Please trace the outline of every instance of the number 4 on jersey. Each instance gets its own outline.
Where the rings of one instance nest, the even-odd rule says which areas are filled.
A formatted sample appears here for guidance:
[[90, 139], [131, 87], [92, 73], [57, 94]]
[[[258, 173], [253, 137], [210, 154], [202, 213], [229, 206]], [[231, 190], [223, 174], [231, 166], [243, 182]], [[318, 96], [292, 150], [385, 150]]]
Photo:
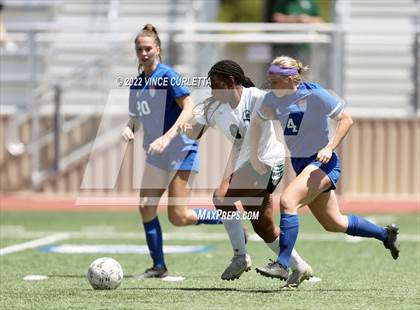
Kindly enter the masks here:
[[289, 115], [284, 131], [284, 135], [297, 135], [299, 131], [302, 120], [304, 113], [300, 111], [301, 112], [291, 112]]

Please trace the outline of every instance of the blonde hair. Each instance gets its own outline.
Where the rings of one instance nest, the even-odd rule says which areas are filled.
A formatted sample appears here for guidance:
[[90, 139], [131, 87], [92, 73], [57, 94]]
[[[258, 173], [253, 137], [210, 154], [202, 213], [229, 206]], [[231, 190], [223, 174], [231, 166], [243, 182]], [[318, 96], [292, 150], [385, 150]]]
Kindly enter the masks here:
[[[160, 52], [158, 56], [159, 60], [159, 62], [162, 62], [161, 57], [161, 51], [162, 53], [161, 45], [161, 41], [159, 37], [158, 33], [155, 27], [151, 24], [146, 24], [142, 29], [136, 36], [134, 43], [136, 44], [139, 37], [143, 36], [146, 37], [150, 37], [154, 39], [154, 43], [155, 43], [157, 47], [159, 47]], [[142, 68], [142, 66], [139, 62], [138, 68], [139, 74]]]
[[303, 81], [303, 73], [309, 69], [307, 66], [303, 66], [303, 65], [300, 61], [288, 56], [279, 56], [274, 59], [271, 64], [277, 65], [282, 67], [285, 68], [293, 68], [298, 70], [298, 75], [293, 76], [293, 82], [297, 84], [302, 83]]

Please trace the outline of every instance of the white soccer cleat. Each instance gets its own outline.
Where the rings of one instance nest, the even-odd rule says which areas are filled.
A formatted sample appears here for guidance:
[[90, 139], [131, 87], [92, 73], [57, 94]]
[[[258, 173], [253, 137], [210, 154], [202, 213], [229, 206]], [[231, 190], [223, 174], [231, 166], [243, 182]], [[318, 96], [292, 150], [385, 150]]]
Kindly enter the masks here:
[[229, 266], [227, 267], [221, 276], [222, 281], [223, 280], [232, 280], [239, 279], [239, 278], [244, 272], [248, 272], [251, 268], [252, 263], [250, 257], [247, 253], [243, 255], [234, 255]]
[[288, 278], [286, 283], [283, 288], [298, 288], [299, 285], [305, 280], [306, 280], [310, 279], [313, 275], [313, 271], [310, 265], [307, 265], [306, 269], [300, 270], [296, 269], [292, 271], [292, 272]]
[[138, 279], [157, 278], [164, 278], [168, 276], [168, 271], [166, 267], [165, 266], [161, 267], [157, 267], [153, 266], [153, 267], [147, 269], [142, 273], [134, 276], [134, 278]]

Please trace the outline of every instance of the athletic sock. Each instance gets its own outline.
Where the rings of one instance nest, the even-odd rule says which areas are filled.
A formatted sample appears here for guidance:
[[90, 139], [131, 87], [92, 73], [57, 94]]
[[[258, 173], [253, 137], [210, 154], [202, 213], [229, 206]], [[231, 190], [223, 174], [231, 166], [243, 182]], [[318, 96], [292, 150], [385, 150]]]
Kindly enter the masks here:
[[348, 215], [348, 227], [346, 232], [348, 235], [364, 237], [375, 238], [382, 241], [386, 241], [388, 237], [388, 233], [386, 229], [371, 222], [359, 216], [353, 215]]
[[306, 270], [307, 266], [308, 266], [307, 262], [303, 260], [295, 249], [293, 249], [289, 261], [289, 265], [292, 270], [297, 270], [302, 271]]
[[291, 255], [293, 249], [297, 239], [299, 228], [299, 222], [298, 215], [292, 214], [288, 214], [282, 213], [280, 221], [280, 234], [279, 241], [280, 249], [278, 257], [276, 261], [284, 267], [288, 268]]
[[[296, 270], [304, 270], [307, 266], [308, 264], [303, 260], [295, 249], [293, 249], [289, 261], [289, 265], [291, 269]], [[279, 241], [279, 237], [277, 237], [273, 242], [267, 243], [265, 244], [277, 255], [279, 255], [280, 248]]]
[[218, 212], [217, 210], [210, 210], [202, 208], [194, 208], [195, 213], [196, 212], [198, 220], [196, 225], [203, 224], [222, 224], [223, 222], [221, 218], [219, 217]]
[[279, 237], [277, 237], [273, 242], [267, 243], [265, 244], [277, 255], [278, 255], [280, 250], [279, 239]]
[[165, 263], [164, 259], [163, 248], [162, 232], [158, 217], [149, 222], [143, 224], [145, 232], [147, 244], [149, 249], [150, 254], [152, 258], [154, 267], [165, 267]]
[[234, 254], [235, 255], [243, 255], [247, 253], [246, 249], [245, 240], [245, 236], [244, 231], [241, 220], [239, 219], [226, 219], [222, 222], [228, 235], [231, 243]]

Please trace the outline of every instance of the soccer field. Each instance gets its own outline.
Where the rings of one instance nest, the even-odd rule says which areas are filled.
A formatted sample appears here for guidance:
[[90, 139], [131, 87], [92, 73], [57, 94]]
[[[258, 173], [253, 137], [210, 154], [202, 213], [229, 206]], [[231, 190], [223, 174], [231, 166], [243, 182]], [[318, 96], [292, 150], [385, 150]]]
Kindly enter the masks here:
[[[75, 253], [82, 251], [140, 251], [146, 243], [138, 215], [134, 212], [2, 212], [0, 231], [2, 249], [19, 244], [28, 245], [27, 249], [0, 256], [1, 309], [74, 309], [78, 308], [93, 309], [165, 309], [219, 309], [223, 308], [242, 309], [420, 309], [420, 214], [373, 216], [369, 217], [381, 225], [393, 221], [400, 225], [401, 255], [396, 262], [379, 241], [348, 238], [343, 234], [326, 233], [311, 215], [301, 216], [301, 230], [296, 248], [312, 266], [320, 282], [305, 282], [296, 290], [279, 290], [284, 282], [263, 277], [256, 273], [254, 267], [266, 264], [269, 258], [275, 259], [273, 253], [253, 235], [250, 223], [246, 223], [250, 234], [248, 249], [253, 261], [253, 269], [238, 280], [227, 282], [220, 279], [221, 274], [230, 261], [232, 252], [222, 225], [178, 228], [169, 224], [165, 215], [160, 215], [164, 233], [164, 246], [184, 246], [167, 249], [195, 250], [195, 253], [178, 253], [166, 254], [166, 260], [170, 275], [184, 277], [183, 281], [169, 282], [158, 279], [138, 280], [132, 277], [152, 264], [148, 255], [136, 253], [117, 254], [107, 253]], [[124, 279], [120, 287], [113, 291], [96, 291], [91, 288], [85, 276], [89, 264], [96, 258], [109, 255], [119, 261], [124, 269]], [[22, 279], [28, 275], [47, 275], [49, 279], [42, 281], [26, 281]], [[37, 244], [26, 244], [32, 240], [42, 240]]]

